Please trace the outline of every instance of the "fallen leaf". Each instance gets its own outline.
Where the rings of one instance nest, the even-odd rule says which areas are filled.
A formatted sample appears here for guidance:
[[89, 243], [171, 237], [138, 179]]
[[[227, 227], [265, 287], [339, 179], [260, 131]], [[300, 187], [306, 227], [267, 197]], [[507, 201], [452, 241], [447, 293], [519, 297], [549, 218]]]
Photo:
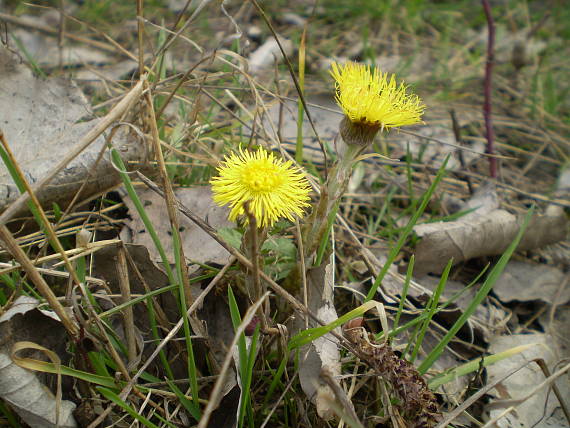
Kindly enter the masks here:
[[[98, 124], [99, 119], [95, 119], [92, 110], [83, 93], [72, 81], [58, 78], [41, 79], [34, 77], [29, 69], [21, 63], [20, 59], [1, 45], [0, 47], [0, 69], [2, 76], [0, 80], [0, 105], [11, 107], [0, 109], [0, 125], [8, 143], [27, 179], [31, 183], [37, 182], [45, 176], [80, 142], [81, 138]], [[85, 181], [87, 181], [80, 198], [85, 199], [89, 196], [108, 189], [119, 183], [120, 178], [108, 156], [104, 156], [97, 162], [100, 153], [106, 150], [105, 136], [100, 136], [65, 168], [51, 183], [35, 194], [42, 203], [51, 206], [53, 202], [64, 204], [72, 199]], [[146, 152], [145, 147], [130, 137], [121, 129], [116, 134], [112, 144], [121, 152], [124, 162], [145, 160]], [[0, 164], [0, 211], [17, 198], [19, 193], [5, 166]]]
[[564, 282], [565, 274], [560, 270], [554, 267], [542, 264], [518, 261], [509, 261], [501, 275], [494, 286], [493, 291], [502, 302], [540, 300], [552, 304], [563, 304], [570, 301], [570, 286]]
[[[487, 376], [490, 383], [528, 362], [526, 366], [504, 380], [493, 390], [488, 393], [492, 398], [485, 408], [490, 418], [500, 415], [506, 409], [500, 404], [500, 400], [517, 399], [525, 397], [538, 385], [546, 379], [538, 365], [531, 361], [538, 358], [543, 359], [552, 372], [555, 364], [559, 361], [556, 350], [553, 346], [552, 339], [549, 335], [534, 333], [536, 334], [520, 334], [509, 336], [498, 336], [492, 341], [488, 351], [492, 354], [508, 350], [517, 346], [536, 343], [536, 346], [487, 367]], [[547, 388], [543, 388], [517, 406], [515, 411], [509, 413], [497, 422], [497, 426], [502, 428], [539, 426], [543, 427], [548, 426], [548, 419], [559, 405], [558, 401], [554, 393]], [[556, 383], [561, 390], [562, 396], [566, 397], [570, 396], [570, 386], [563, 376]]]
[[[212, 263], [223, 265], [229, 260], [230, 254], [215, 240], [185, 216], [179, 215], [180, 234], [184, 252], [189, 264], [194, 263]], [[229, 209], [216, 205], [212, 200], [212, 195], [209, 187], [177, 188], [174, 193], [181, 203], [216, 229], [234, 226], [227, 218]], [[146, 189], [138, 192], [139, 197], [143, 203], [145, 210], [157, 233], [164, 248], [170, 263], [174, 263], [172, 232], [164, 199], [153, 191]], [[126, 226], [121, 232], [121, 237], [123, 241], [145, 246], [149, 251], [153, 262], [163, 262], [142, 220], [139, 216], [130, 198], [125, 195], [124, 200], [129, 209], [130, 221], [126, 221]]]
[[[12, 360], [11, 355], [13, 344], [31, 342], [50, 351], [59, 360], [68, 360], [66, 349], [65, 334], [65, 330], [57, 318], [53, 313], [48, 314], [38, 309], [39, 301], [27, 296], [20, 296], [6, 312], [0, 317], [0, 398], [10, 405], [25, 422], [32, 427], [43, 428], [56, 428], [56, 408], [58, 404], [56, 398], [52, 392], [46, 385], [55, 376], [29, 370], [19, 366]], [[72, 412], [76, 407], [73, 402], [66, 400], [61, 400], [59, 404], [59, 428], [72, 428], [77, 426]], [[44, 353], [36, 350], [26, 352], [27, 357], [40, 360], [46, 359]]]
[[[451, 258], [455, 264], [477, 257], [499, 255], [504, 252], [516, 236], [523, 218], [516, 216], [504, 210], [495, 210], [487, 214], [476, 218], [470, 218], [466, 221], [438, 222], [418, 225], [414, 227], [414, 231], [421, 240], [416, 247], [416, 272], [420, 275], [430, 272], [440, 274]], [[555, 206], [549, 206], [544, 215], [537, 215], [532, 219], [517, 248], [519, 251], [541, 247], [564, 239], [567, 221], [564, 211]]]

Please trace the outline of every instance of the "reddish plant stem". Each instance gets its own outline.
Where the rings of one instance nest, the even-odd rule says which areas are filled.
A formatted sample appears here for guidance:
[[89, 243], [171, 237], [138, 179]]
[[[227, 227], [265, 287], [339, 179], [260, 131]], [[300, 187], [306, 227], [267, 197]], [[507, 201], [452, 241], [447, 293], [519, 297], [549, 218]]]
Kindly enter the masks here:
[[486, 62], [484, 86], [484, 103], [483, 110], [485, 125], [485, 133], [487, 141], [487, 147], [486, 151], [489, 155], [490, 176], [493, 178], [497, 178], [497, 160], [494, 156], [495, 152], [494, 143], [494, 137], [492, 125], [491, 98], [492, 72], [494, 61], [495, 24], [491, 12], [491, 8], [488, 0], [482, 0], [484, 10], [487, 21], [488, 29], [487, 58]]

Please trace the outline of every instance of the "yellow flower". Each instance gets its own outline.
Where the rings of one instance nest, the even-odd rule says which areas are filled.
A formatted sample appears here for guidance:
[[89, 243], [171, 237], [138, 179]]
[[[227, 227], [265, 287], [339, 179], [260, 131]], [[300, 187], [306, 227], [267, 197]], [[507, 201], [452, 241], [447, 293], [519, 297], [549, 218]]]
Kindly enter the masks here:
[[332, 63], [331, 74], [335, 80], [336, 94], [336, 101], [350, 121], [362, 126], [369, 126], [377, 129], [396, 127], [414, 124], [420, 122], [425, 106], [417, 95], [405, 93], [407, 88], [402, 82], [398, 87], [394, 74], [389, 78], [388, 73], [383, 73], [376, 68], [372, 72], [369, 66], [352, 62], [348, 62], [343, 65]]
[[302, 216], [304, 208], [308, 206], [310, 187], [302, 171], [294, 167], [291, 161], [284, 162], [262, 148], [254, 152], [240, 150], [239, 154], [235, 152], [225, 158], [218, 170], [219, 175], [211, 180], [214, 201], [219, 205], [229, 205], [231, 209], [228, 219], [235, 221], [237, 217], [245, 214], [244, 203], [248, 203], [249, 209], [256, 219], [258, 227], [272, 226], [277, 219], [285, 217], [293, 222], [295, 216]]

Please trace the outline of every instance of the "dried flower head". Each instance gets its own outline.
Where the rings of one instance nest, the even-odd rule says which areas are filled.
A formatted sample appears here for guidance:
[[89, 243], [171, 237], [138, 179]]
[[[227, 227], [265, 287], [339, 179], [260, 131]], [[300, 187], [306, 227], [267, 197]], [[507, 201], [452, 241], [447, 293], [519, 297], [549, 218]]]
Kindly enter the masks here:
[[309, 194], [310, 187], [303, 173], [298, 168], [294, 167], [291, 161], [284, 162], [262, 148], [254, 152], [246, 151], [240, 149], [239, 153], [235, 152], [225, 158], [218, 170], [219, 175], [211, 179], [214, 202], [220, 205], [229, 205], [231, 209], [229, 219], [233, 221], [245, 213], [244, 204], [248, 203], [249, 210], [254, 216], [259, 227], [271, 226], [280, 218], [285, 217], [293, 222], [295, 216], [302, 216], [304, 208], [308, 206]]
[[[406, 92], [407, 88], [402, 82], [397, 86], [394, 74], [389, 76], [376, 68], [372, 70], [369, 66], [352, 62], [348, 62], [343, 65], [332, 63], [331, 74], [335, 80], [336, 94], [336, 101], [345, 114], [345, 123], [341, 126], [341, 130], [352, 125], [353, 129], [345, 129], [343, 137], [348, 144], [353, 143], [359, 136], [364, 138], [367, 144], [381, 128], [391, 128], [414, 124], [420, 122], [425, 106], [417, 95]], [[346, 135], [351, 142], [346, 140]]]

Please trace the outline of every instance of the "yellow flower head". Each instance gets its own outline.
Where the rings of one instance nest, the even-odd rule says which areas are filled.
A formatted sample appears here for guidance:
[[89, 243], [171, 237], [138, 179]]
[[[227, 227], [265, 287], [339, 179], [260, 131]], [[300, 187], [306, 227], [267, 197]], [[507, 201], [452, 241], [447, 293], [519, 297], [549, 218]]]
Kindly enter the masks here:
[[394, 74], [389, 77], [387, 73], [383, 73], [376, 68], [372, 72], [370, 66], [350, 62], [343, 65], [332, 63], [331, 74], [335, 80], [336, 94], [336, 101], [350, 121], [360, 125], [373, 127], [377, 129], [396, 127], [414, 124], [420, 122], [425, 106], [417, 95], [405, 93], [407, 88], [402, 82], [398, 87]]
[[218, 170], [219, 175], [211, 180], [214, 201], [221, 206], [228, 204], [231, 208], [229, 219], [235, 221], [238, 216], [245, 214], [244, 205], [247, 202], [251, 212], [255, 217], [259, 227], [272, 226], [277, 219], [284, 217], [293, 221], [295, 216], [302, 216], [304, 208], [308, 206], [310, 188], [308, 182], [301, 171], [293, 166], [291, 161], [284, 162], [262, 148], [254, 152], [240, 150], [239, 154], [235, 152], [225, 158]]

